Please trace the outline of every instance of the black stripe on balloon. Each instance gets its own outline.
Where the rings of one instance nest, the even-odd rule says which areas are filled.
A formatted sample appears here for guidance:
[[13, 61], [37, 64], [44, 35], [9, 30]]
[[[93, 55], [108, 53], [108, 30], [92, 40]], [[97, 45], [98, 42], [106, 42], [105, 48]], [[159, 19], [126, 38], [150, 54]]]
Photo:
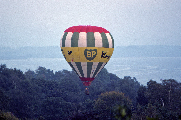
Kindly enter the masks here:
[[106, 35], [103, 31], [101, 34], [100, 32], [102, 39], [103, 47], [105, 48], [109, 48], [109, 43]]
[[75, 72], [75, 73], [79, 76], [73, 65], [72, 66], [71, 62], [68, 62], [71, 67]]
[[94, 33], [92, 32], [87, 32], [87, 47], [95, 47], [95, 40]]
[[78, 47], [78, 42], [79, 36], [79, 32], [74, 32], [71, 38], [71, 47]]
[[69, 32], [65, 32], [62, 39], [62, 47], [65, 47], [65, 43], [66, 37], [68, 33]]
[[[81, 62], [75, 62], [76, 65], [82, 77], [84, 77], [84, 75], [82, 67]], [[80, 76], [79, 75], [79, 77], [80, 77]]]
[[93, 62], [87, 62], [87, 78], [90, 78], [91, 70], [92, 70]]
[[95, 78], [95, 76], [101, 67], [103, 63], [104, 62], [99, 62], [95, 71], [93, 75], [93, 78]]
[[112, 41], [112, 48], [114, 48], [114, 40], [111, 34], [109, 33], [111, 37]]

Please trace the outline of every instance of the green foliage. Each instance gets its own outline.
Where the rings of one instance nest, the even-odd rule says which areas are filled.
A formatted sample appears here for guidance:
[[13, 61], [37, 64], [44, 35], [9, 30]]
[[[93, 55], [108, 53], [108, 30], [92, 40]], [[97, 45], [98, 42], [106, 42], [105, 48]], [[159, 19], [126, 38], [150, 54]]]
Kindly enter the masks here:
[[3, 119], [8, 116], [17, 119], [44, 119], [48, 120], [55, 119], [86, 119], [90, 120], [103, 119], [116, 119], [125, 120], [130, 118], [135, 120], [146, 119], [150, 120], [152, 119], [167, 120], [171, 120], [180, 119], [181, 111], [181, 83], [178, 83], [175, 79], [162, 80], [161, 84], [151, 80], [147, 83], [147, 86], [140, 85], [136, 79], [129, 76], [125, 76], [124, 78], [120, 78], [104, 69], [98, 74], [97, 78], [93, 81], [89, 87], [90, 95], [85, 95], [84, 91], [85, 89], [75, 72], [65, 70], [53, 72], [53, 71], [44, 67], [40, 67], [34, 71], [28, 70], [24, 73], [16, 68], [12, 69], [7, 68], [6, 65], [0, 65], [0, 109], [6, 112], [0, 112], [0, 117]]
[[115, 118], [119, 120], [130, 120], [132, 115], [131, 110], [130, 108], [125, 105], [121, 106], [123, 105], [119, 105], [115, 110]]
[[[130, 110], [132, 105], [132, 104], [130, 100], [126, 97], [125, 97], [123, 93], [115, 92], [116, 91], [112, 91], [110, 92], [102, 93], [95, 102], [95, 103], [94, 107], [99, 114], [100, 119], [105, 119], [114, 118], [114, 116], [119, 116], [115, 114], [118, 112], [115, 113], [114, 109], [116, 109], [116, 107], [120, 105], [125, 106], [127, 106]], [[125, 117], [127, 113], [124, 110], [125, 113], [124, 114], [122, 110], [121, 114], [123, 118]], [[127, 108], [123, 109], [125, 110]]]
[[178, 119], [180, 114], [181, 114], [181, 83], [179, 83], [176, 81], [172, 79], [167, 79], [169, 80], [162, 80], [162, 83], [158, 83], [155, 81], [151, 80], [147, 83], [147, 87], [141, 86], [138, 91], [137, 102], [138, 106], [137, 107], [136, 115], [133, 116], [138, 116], [133, 118], [136, 119], [141, 119], [150, 118], [172, 120]]
[[147, 120], [158, 120], [158, 118], [152, 118], [146, 117]]
[[137, 92], [140, 86], [140, 84], [136, 79], [135, 77], [131, 78], [130, 76], [125, 76], [123, 79], [119, 80], [116, 84], [116, 88], [114, 88], [118, 91], [120, 91], [126, 94], [124, 95], [127, 96], [131, 99], [134, 106], [135, 108], [136, 104], [136, 98]]
[[5, 95], [3, 91], [0, 90], [0, 110], [3, 109], [7, 109], [9, 106], [9, 98]]
[[14, 116], [11, 112], [4, 112], [0, 111], [0, 120], [20, 120], [18, 118]]
[[138, 89], [137, 94], [136, 101], [137, 99], [137, 104], [139, 104], [143, 106], [144, 106], [148, 104], [148, 100], [145, 95], [146, 95], [145, 91], [146, 93], [146, 87], [144, 86], [140, 86], [139, 91]]
[[48, 120], [52, 120], [52, 119], [56, 120], [59, 119], [63, 119], [73, 112], [74, 111], [74, 107], [73, 107], [72, 103], [64, 101], [61, 97], [52, 97], [50, 98], [45, 99], [47, 100], [43, 100], [42, 107], [42, 114], [44, 117], [45, 118]]

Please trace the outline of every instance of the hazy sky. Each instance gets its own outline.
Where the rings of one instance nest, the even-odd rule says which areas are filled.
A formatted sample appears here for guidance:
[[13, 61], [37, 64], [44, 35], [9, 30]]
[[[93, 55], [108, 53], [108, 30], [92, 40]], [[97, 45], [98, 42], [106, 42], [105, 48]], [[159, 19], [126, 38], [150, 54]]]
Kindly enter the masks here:
[[0, 0], [0, 46], [20, 47], [21, 46], [59, 46], [60, 39], [65, 29], [72, 26], [81, 25], [89, 25], [100, 26], [105, 28], [112, 33], [116, 46], [139, 45], [181, 45], [181, 0]]

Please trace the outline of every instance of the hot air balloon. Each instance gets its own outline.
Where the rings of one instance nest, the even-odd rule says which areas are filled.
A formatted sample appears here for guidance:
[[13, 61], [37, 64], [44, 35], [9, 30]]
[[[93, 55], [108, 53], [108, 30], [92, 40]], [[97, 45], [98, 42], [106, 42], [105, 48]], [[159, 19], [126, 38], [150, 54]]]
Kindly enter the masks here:
[[60, 41], [60, 45], [62, 53], [64, 57], [68, 63], [76, 73], [79, 77], [85, 86], [89, 86], [101, 70], [107, 63], [110, 59], [114, 49], [114, 41], [112, 36], [109, 31], [101, 27], [93, 26], [85, 25], [87, 26], [74, 26], [70, 27], [64, 31], [63, 35]]

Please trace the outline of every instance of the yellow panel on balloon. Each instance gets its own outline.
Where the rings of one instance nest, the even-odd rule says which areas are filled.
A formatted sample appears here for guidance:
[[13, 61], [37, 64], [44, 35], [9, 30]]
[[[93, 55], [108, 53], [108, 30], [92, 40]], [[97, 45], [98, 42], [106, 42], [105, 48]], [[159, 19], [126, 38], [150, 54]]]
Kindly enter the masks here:
[[101, 47], [103, 48], [95, 47], [62, 47], [62, 52], [65, 57], [67, 62], [72, 62], [70, 61], [75, 62], [108, 62], [110, 58], [112, 55], [114, 48], [105, 48]]

